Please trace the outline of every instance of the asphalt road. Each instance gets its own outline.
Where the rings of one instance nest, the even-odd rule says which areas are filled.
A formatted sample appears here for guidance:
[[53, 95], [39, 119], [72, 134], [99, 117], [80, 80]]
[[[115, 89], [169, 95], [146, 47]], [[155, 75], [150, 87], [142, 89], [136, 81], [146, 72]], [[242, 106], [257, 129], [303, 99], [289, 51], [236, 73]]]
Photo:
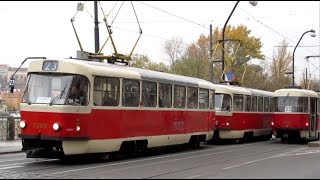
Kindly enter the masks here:
[[242, 179], [253, 178], [300, 178], [310, 178], [314, 179], [320, 177], [320, 147], [310, 147], [306, 144], [284, 144], [277, 140], [255, 142], [242, 144], [210, 145], [203, 144], [201, 148], [197, 150], [188, 150], [164, 152], [156, 151], [145, 157], [130, 157], [123, 159], [108, 161], [98, 161], [90, 159], [67, 161], [52, 159], [26, 159], [24, 153], [6, 154], [0, 155], [0, 179], [5, 178], [26, 178], [57, 179], [61, 178], [80, 179], [88, 178], [91, 179], [107, 179], [130, 178], [139, 179], [146, 178], [150, 179], [154, 178], [159, 179], [177, 179], [232, 178]]

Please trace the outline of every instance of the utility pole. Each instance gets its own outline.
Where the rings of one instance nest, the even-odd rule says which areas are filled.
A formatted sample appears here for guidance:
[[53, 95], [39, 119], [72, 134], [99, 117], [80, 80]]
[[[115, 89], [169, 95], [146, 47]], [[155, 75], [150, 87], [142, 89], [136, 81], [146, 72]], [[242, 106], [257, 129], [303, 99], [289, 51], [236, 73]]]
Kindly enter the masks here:
[[94, 20], [95, 25], [94, 27], [94, 31], [95, 47], [95, 53], [98, 53], [100, 48], [99, 47], [99, 28], [98, 23], [99, 25], [98, 16], [98, 8], [97, 1], [94, 1], [94, 17], [95, 15]]
[[213, 84], [213, 62], [212, 60], [213, 54], [212, 50], [213, 52], [213, 47], [212, 32], [212, 24], [210, 24], [210, 35], [209, 33], [210, 41], [210, 59], [209, 57], [210, 61], [209, 63], [210, 67], [210, 80]]

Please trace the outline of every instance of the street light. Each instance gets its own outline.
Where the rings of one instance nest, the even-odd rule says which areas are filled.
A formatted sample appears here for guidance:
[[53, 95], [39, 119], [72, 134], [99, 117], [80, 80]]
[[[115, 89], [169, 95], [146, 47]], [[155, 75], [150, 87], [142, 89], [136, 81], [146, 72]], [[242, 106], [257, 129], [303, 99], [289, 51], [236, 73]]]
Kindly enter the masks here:
[[292, 72], [290, 73], [286, 73], [288, 74], [292, 74], [292, 86], [294, 86], [294, 57], [296, 49], [298, 46], [300, 42], [305, 34], [311, 32], [310, 36], [313, 37], [315, 37], [316, 36], [315, 31], [316, 30], [310, 30], [305, 32], [304, 32], [301, 37], [294, 49], [293, 54], [293, 60], [292, 58], [293, 63]]
[[[237, 1], [228, 18], [224, 25], [222, 35], [222, 61], [221, 59], [222, 63], [222, 77], [224, 80], [224, 72], [223, 74], [224, 68], [224, 43], [225, 29], [229, 20], [238, 4], [239, 4], [240, 1]], [[259, 3], [256, 1], [249, 1], [249, 3], [253, 6], [255, 6]]]

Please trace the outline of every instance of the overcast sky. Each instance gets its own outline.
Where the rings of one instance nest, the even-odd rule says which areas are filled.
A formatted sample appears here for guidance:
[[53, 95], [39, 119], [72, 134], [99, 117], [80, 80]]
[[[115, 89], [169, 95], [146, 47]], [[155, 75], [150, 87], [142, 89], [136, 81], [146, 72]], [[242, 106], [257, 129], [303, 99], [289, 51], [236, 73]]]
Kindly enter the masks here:
[[[82, 45], [85, 51], [94, 52], [94, 40], [93, 1], [85, 2], [84, 11], [77, 13], [77, 4], [81, 1], [63, 2], [56, 1], [40, 2], [20, 2], [16, 1], [12, 2], [0, 1], [0, 19], [1, 25], [0, 32], [0, 64], [7, 64], [17, 68], [26, 57], [37, 56], [44, 56], [48, 58], [76, 57], [76, 51], [80, 49], [70, 21], [71, 17], [75, 17], [74, 24], [79, 36]], [[285, 38], [289, 44], [291, 53], [304, 32], [314, 28], [317, 37], [313, 38], [308, 34], [305, 35], [299, 45], [309, 47], [298, 47], [295, 54], [295, 72], [296, 80], [302, 78], [302, 74], [308, 67], [314, 76], [320, 77], [319, 70], [320, 58], [311, 58], [308, 64], [305, 60], [305, 56], [315, 56], [320, 54], [320, 32], [319, 17], [320, 1], [259, 1], [257, 6], [251, 6], [248, 1], [240, 1], [227, 25], [236, 25], [243, 24], [251, 30], [251, 35], [260, 38], [263, 45], [262, 51], [268, 58], [272, 58], [274, 47]], [[179, 37], [187, 44], [197, 41], [201, 33], [209, 35], [209, 25], [212, 24], [213, 28], [217, 27], [222, 28], [234, 6], [236, 1], [159, 1], [132, 1], [143, 33], [134, 53], [147, 54], [155, 62], [165, 62], [166, 58], [163, 51], [164, 42], [174, 37]], [[119, 53], [125, 54], [129, 53], [139, 35], [139, 26], [131, 4], [128, 0], [122, 5], [123, 1], [102, 1], [103, 12], [109, 15], [109, 25], [115, 16], [119, 12], [113, 23], [113, 36]], [[102, 12], [99, 6], [100, 36], [100, 47], [104, 42], [108, 34], [102, 19]], [[110, 55], [111, 49], [109, 43], [103, 51], [105, 55]]]

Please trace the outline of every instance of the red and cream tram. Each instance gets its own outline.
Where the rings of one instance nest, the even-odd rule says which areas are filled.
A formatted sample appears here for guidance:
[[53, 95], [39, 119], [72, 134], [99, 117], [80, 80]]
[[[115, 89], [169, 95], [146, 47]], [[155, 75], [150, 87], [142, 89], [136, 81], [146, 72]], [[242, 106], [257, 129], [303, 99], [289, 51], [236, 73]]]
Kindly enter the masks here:
[[271, 103], [273, 98], [273, 92], [266, 91], [254, 89], [231, 85], [215, 84], [214, 89], [216, 90], [215, 103], [216, 116], [214, 137], [213, 141], [222, 141], [227, 139], [231, 140], [235, 140], [235, 142], [240, 142], [244, 140], [253, 138], [254, 137], [260, 137], [271, 138], [272, 134], [272, 129], [271, 125], [272, 117]]
[[139, 149], [190, 143], [194, 148], [198, 148], [201, 142], [212, 139], [214, 126], [213, 122], [215, 117], [214, 106], [214, 100], [215, 92], [210, 82], [204, 80], [161, 72], [99, 62], [74, 59], [68, 59], [48, 60], [44, 59], [31, 61], [28, 68], [28, 78], [24, 95], [21, 105], [21, 120], [20, 124], [23, 149], [29, 158], [43, 157], [54, 158], [71, 155], [98, 153], [107, 153], [125, 150], [132, 151]]
[[319, 119], [318, 115], [320, 111], [319, 100], [319, 96], [317, 92], [311, 90], [301, 89], [301, 87], [288, 87], [288, 88], [276, 90], [274, 93], [275, 95], [276, 107], [272, 124], [275, 136], [282, 139], [280, 140], [283, 142], [287, 140], [292, 141], [302, 139], [319, 139]]

